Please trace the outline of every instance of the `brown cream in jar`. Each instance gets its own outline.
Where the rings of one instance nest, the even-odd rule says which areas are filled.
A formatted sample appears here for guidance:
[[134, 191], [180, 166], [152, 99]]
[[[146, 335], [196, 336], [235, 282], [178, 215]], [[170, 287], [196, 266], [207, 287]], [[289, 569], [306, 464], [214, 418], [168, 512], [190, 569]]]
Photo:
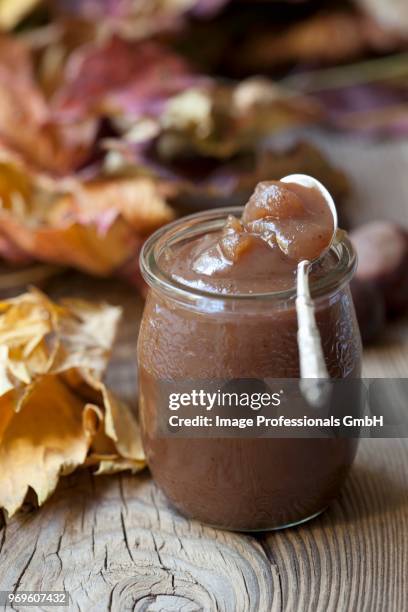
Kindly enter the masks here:
[[294, 285], [297, 265], [300, 260], [315, 260], [330, 244], [333, 233], [333, 220], [331, 212], [324, 198], [319, 191], [294, 184], [286, 184], [273, 181], [260, 183], [244, 209], [241, 220], [230, 214], [221, 233], [208, 234], [183, 246], [176, 252], [164, 253], [160, 263], [170, 276], [184, 284], [218, 293], [263, 293], [288, 289]]
[[[333, 222], [330, 210], [320, 192], [293, 184], [271, 182], [260, 184], [244, 209], [241, 219], [228, 215], [224, 227], [165, 243], [157, 257], [157, 265], [169, 287], [172, 283], [199, 298], [191, 301], [158, 285], [153, 287], [147, 298], [138, 344], [141, 422], [147, 459], [154, 478], [173, 504], [186, 515], [227, 529], [254, 530], [276, 528], [302, 521], [323, 510], [338, 493], [354, 459], [356, 442], [350, 439], [180, 438], [160, 435], [157, 429], [158, 411], [166, 409], [159, 404], [157, 389], [160, 381], [167, 380], [299, 378], [295, 289], [297, 263], [303, 259], [314, 260], [329, 246], [333, 232]], [[360, 376], [361, 344], [348, 284], [339, 281], [338, 286], [316, 299], [316, 315], [329, 374], [337, 378]], [[313, 266], [310, 283], [317, 286], [329, 275], [335, 275], [340, 261], [332, 251]]]

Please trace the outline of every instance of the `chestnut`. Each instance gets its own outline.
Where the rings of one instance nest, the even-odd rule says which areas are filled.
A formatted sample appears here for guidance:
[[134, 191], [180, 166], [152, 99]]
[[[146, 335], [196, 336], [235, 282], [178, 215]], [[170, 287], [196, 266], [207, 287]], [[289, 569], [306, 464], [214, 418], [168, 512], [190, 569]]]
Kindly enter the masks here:
[[358, 266], [356, 274], [357, 281], [368, 283], [377, 288], [383, 295], [387, 314], [392, 316], [405, 312], [408, 307], [408, 230], [394, 223], [383, 221], [377, 221], [363, 225], [351, 232], [350, 236], [358, 256]]

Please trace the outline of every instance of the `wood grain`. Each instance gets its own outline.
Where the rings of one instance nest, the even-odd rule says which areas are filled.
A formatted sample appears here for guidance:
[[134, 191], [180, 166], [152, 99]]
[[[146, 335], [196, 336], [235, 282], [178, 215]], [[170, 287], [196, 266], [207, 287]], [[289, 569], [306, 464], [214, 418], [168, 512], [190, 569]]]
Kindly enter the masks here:
[[[186, 519], [174, 511], [146, 473], [138, 476], [96, 477], [85, 471], [64, 479], [51, 500], [38, 512], [29, 506], [6, 525], [0, 526], [0, 589], [68, 589], [71, 595], [70, 610], [98, 611], [111, 610], [206, 612], [273, 612], [283, 610], [289, 612], [406, 612], [408, 606], [408, 440], [362, 440], [353, 471], [339, 499], [319, 518], [304, 526], [254, 537], [217, 530]], [[329, 145], [330, 155], [353, 174], [356, 192], [350, 204], [355, 222], [366, 220], [371, 214], [384, 216], [384, 201], [387, 197], [387, 214], [397, 220], [407, 211], [408, 187], [402, 167], [408, 158], [408, 145], [382, 146], [375, 154], [372, 148], [343, 139]], [[136, 341], [142, 303], [135, 292], [118, 281], [89, 280], [76, 273], [68, 273], [49, 284], [49, 291], [55, 297], [74, 295], [121, 304], [125, 313], [108, 379], [110, 385], [136, 406]], [[401, 321], [389, 326], [379, 345], [365, 352], [364, 369], [366, 376], [408, 376], [408, 321]], [[390, 176], [397, 181], [396, 189], [385, 188], [381, 172], [383, 155], [388, 156]], [[368, 189], [371, 180], [375, 188]]]
[[55, 495], [41, 510], [22, 514], [2, 529], [0, 590], [68, 589], [72, 599], [71, 610], [97, 611], [101, 610], [198, 611], [252, 612], [287, 611], [335, 612], [339, 610], [402, 611], [407, 609], [408, 565], [408, 441], [384, 440], [364, 440], [353, 473], [339, 500], [323, 515], [311, 523], [299, 528], [253, 537], [216, 530], [185, 519], [170, 508], [164, 497], [146, 474], [140, 476], [94, 477], [86, 472], [65, 479]]
[[[20, 589], [68, 589], [74, 601], [74, 608], [88, 611], [109, 609], [118, 610], [252, 610], [271, 610], [274, 589], [278, 589], [278, 577], [263, 551], [261, 544], [254, 539], [214, 530], [186, 520], [174, 513], [148, 477], [94, 478], [86, 474], [66, 480], [52, 501], [40, 512], [17, 519], [5, 531], [3, 551], [11, 560], [0, 579], [0, 588], [17, 583]], [[21, 531], [28, 535], [21, 538]]]
[[280, 532], [267, 536], [265, 540], [269, 558], [274, 561], [281, 576], [283, 610], [334, 611], [340, 610], [395, 611], [407, 610], [408, 575], [405, 568], [408, 560], [408, 505], [407, 501], [408, 479], [408, 445], [406, 440], [362, 440], [358, 458], [350, 478], [340, 498], [327, 512], [314, 522], [297, 529]]

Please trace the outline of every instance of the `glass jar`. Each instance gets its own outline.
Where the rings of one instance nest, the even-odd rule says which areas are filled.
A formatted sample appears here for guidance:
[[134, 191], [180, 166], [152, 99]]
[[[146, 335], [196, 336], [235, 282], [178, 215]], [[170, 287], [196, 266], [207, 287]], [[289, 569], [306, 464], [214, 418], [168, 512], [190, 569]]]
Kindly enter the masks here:
[[[138, 353], [141, 427], [148, 464], [155, 480], [178, 510], [189, 517], [223, 528], [249, 531], [281, 528], [303, 522], [321, 513], [339, 492], [353, 462], [357, 446], [357, 440], [348, 438], [258, 438], [180, 437], [161, 435], [159, 423], [167, 406], [160, 401], [158, 390], [163, 381], [227, 379], [233, 380], [252, 379], [257, 380], [299, 378], [295, 289], [271, 293], [222, 295], [186, 286], [170, 276], [160, 263], [163, 254], [201, 235], [220, 230], [229, 214], [240, 216], [242, 208], [214, 210], [185, 217], [159, 230], [148, 239], [141, 254], [141, 271], [149, 286], [138, 342]], [[330, 250], [333, 264], [327, 274], [315, 279], [311, 275], [311, 289], [327, 367], [332, 378], [359, 378], [361, 374], [361, 342], [349, 286], [356, 264], [356, 257], [349, 240], [345, 237]]]

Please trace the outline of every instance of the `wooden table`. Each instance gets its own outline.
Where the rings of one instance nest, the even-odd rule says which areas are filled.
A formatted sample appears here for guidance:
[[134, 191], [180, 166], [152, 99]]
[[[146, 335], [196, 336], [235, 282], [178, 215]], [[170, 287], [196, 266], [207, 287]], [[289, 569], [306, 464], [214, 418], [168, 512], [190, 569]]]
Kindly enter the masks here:
[[[25, 510], [0, 530], [0, 590], [16, 588], [23, 590], [69, 590], [72, 600], [70, 609], [87, 611], [121, 610], [191, 612], [195, 611], [266, 612], [273, 610], [324, 612], [337, 611], [404, 612], [408, 607], [408, 440], [369, 439], [362, 441], [355, 466], [340, 498], [320, 517], [302, 527], [253, 537], [216, 530], [186, 519], [173, 511], [146, 472], [139, 476], [95, 477], [85, 471], [64, 479], [52, 499], [39, 511]], [[135, 346], [142, 303], [132, 290], [117, 281], [91, 281], [74, 272], [52, 282], [49, 289], [53, 296], [72, 295], [105, 299], [122, 304], [125, 310], [125, 322], [120, 331], [109, 379], [110, 384], [129, 400], [135, 402], [136, 384]], [[384, 187], [382, 179], [372, 166], [386, 153], [390, 168], [400, 178], [395, 190], [388, 189], [387, 210], [396, 219], [407, 213], [408, 181], [399, 166], [408, 158], [408, 147], [395, 145], [374, 155], [367, 145], [352, 145], [354, 155], [360, 158], [358, 175], [349, 153], [350, 143], [337, 142], [335, 153], [339, 161], [354, 174], [356, 186], [353, 217], [359, 220], [383, 210]], [[365, 375], [408, 377], [408, 323], [403, 321], [389, 327], [382, 343], [365, 353]], [[376, 183], [371, 194], [365, 193], [357, 179], [372, 176]]]

